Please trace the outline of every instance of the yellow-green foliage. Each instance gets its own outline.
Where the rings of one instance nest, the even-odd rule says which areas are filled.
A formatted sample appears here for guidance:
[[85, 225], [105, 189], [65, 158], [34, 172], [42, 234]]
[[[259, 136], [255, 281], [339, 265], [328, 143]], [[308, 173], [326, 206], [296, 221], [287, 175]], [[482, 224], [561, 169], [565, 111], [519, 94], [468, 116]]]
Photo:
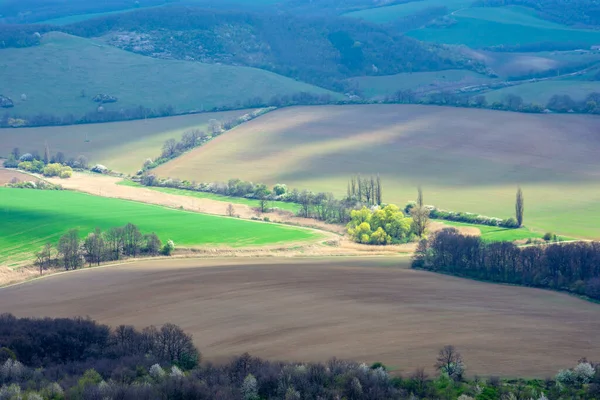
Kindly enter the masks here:
[[382, 245], [408, 242], [411, 236], [411, 230], [412, 220], [404, 215], [402, 211], [395, 205], [389, 205], [383, 208], [379, 208], [372, 210], [365, 207], [359, 210], [353, 210], [351, 213], [351, 221], [347, 226], [349, 235], [358, 243], [369, 244]]
[[[73, 172], [71, 167], [57, 163], [52, 163], [45, 166], [42, 171], [43, 175], [49, 177], [53, 177], [57, 176], [61, 178], [70, 178]], [[20, 166], [25, 163], [20, 163], [19, 168]]]
[[37, 173], [42, 172], [43, 168], [44, 168], [44, 164], [42, 161], [38, 160], [34, 160], [32, 161], [25, 161], [21, 162], [18, 164], [18, 168], [22, 170]]

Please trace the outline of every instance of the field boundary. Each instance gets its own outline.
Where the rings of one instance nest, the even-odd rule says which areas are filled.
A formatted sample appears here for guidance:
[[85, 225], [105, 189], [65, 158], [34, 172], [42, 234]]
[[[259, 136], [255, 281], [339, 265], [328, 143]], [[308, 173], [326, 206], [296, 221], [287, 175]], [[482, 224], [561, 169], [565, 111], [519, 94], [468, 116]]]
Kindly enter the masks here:
[[500, 282], [476, 278], [469, 277], [458, 274], [454, 274], [444, 271], [434, 271], [423, 268], [415, 267], [409, 267], [413, 270], [425, 272], [463, 279], [472, 281], [477, 282], [498, 285], [504, 286], [524, 288], [535, 289], [552, 292], [564, 294], [592, 303], [600, 305], [600, 301], [586, 296], [577, 294], [566, 290], [557, 289], [542, 287], [514, 284], [512, 283]]

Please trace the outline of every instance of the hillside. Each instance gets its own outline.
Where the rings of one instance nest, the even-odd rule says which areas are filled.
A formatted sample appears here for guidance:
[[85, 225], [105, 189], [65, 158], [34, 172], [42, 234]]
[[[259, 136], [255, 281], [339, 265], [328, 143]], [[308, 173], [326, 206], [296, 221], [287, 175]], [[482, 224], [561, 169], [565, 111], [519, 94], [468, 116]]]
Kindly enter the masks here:
[[[0, 65], [3, 75], [10, 78], [2, 83], [2, 94], [15, 100], [15, 108], [8, 110], [11, 114], [29, 116], [40, 114], [49, 114], [60, 116], [72, 114], [77, 118], [96, 110], [98, 106], [91, 98], [100, 93], [117, 97], [119, 102], [103, 105], [106, 111], [135, 109], [140, 106], [155, 109], [171, 106], [179, 113], [225, 106], [241, 106], [257, 98], [268, 100], [275, 96], [291, 95], [300, 92], [307, 92], [317, 95], [338, 96], [326, 90], [258, 69], [173, 60], [154, 59], [125, 51], [91, 40], [56, 32], [44, 35], [40, 46], [17, 49], [0, 49]], [[22, 93], [26, 95], [26, 101], [20, 101]]]
[[520, 7], [478, 7], [458, 10], [450, 16], [447, 23], [424, 28], [409, 32], [409, 35], [417, 39], [430, 42], [452, 44], [461, 44], [476, 48], [498, 46], [502, 47], [520, 45], [529, 45], [537, 43], [568, 43], [586, 48], [600, 43], [600, 32], [595, 30], [575, 29], [568, 26], [543, 20], [532, 14], [529, 9]]
[[288, 187], [345, 194], [349, 177], [354, 174], [380, 174], [384, 185], [384, 201], [403, 204], [415, 197], [418, 184], [424, 187], [426, 202], [446, 209], [474, 212], [505, 218], [514, 214], [514, 195], [518, 184], [524, 188], [527, 206], [526, 227], [543, 231], [552, 230], [565, 235], [597, 238], [600, 212], [600, 161], [597, 156], [600, 148], [596, 130], [600, 119], [594, 116], [562, 115], [532, 115], [492, 111], [428, 106], [368, 105], [364, 106], [298, 107], [276, 111], [235, 129], [208, 144], [158, 168], [155, 172], [161, 176], [207, 182], [237, 178], [270, 184], [285, 183]]
[[161, 153], [164, 142], [169, 139], [179, 140], [185, 131], [196, 129], [206, 132], [210, 120], [226, 121], [244, 115], [248, 110], [197, 114], [144, 120], [52, 127], [43, 127], [12, 129], [0, 129], [0, 157], [7, 157], [14, 147], [19, 148], [22, 153], [36, 151], [42, 155], [46, 143], [53, 155], [62, 151], [67, 159], [83, 155], [93, 164], [100, 163], [115, 171], [129, 174], [133, 174], [141, 168], [146, 159], [158, 157]]
[[191, 59], [204, 62], [251, 66], [275, 72], [282, 75], [339, 91], [344, 91], [343, 79], [354, 76], [392, 74], [410, 71], [431, 71], [459, 67], [478, 68], [477, 64], [435, 45], [424, 44], [381, 26], [364, 22], [354, 19], [331, 16], [297, 16], [293, 14], [265, 12], [260, 14], [236, 10], [217, 10], [194, 7], [168, 6], [106, 16], [63, 27], [64, 31], [74, 35], [88, 37], [101, 37], [109, 44], [130, 51], [158, 58], [177, 59]]

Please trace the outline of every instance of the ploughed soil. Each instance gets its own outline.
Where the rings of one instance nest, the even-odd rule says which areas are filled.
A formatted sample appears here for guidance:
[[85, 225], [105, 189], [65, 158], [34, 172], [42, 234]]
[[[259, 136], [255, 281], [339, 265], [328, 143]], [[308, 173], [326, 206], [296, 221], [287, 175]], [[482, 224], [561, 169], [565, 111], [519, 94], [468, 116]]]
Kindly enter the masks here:
[[22, 317], [54, 317], [87, 316], [109, 325], [130, 324], [140, 327], [173, 322], [191, 333], [205, 360], [220, 362], [244, 352], [271, 359], [307, 361], [324, 361], [333, 357], [369, 362], [380, 361], [405, 374], [420, 366], [432, 371], [438, 349], [447, 344], [454, 344], [463, 353], [469, 374], [544, 377], [554, 375], [558, 369], [573, 366], [580, 357], [600, 360], [600, 349], [597, 340], [600, 329], [600, 306], [564, 294], [536, 289], [490, 284], [408, 269], [409, 257], [371, 258], [216, 259], [182, 259], [145, 261], [117, 266], [82, 270], [0, 289], [1, 310]]
[[6, 169], [2, 168], [2, 166], [0, 163], [0, 187], [11, 182], [14, 177], [20, 181], [31, 181], [31, 180], [35, 181], [38, 180], [30, 175], [25, 174], [15, 170]]

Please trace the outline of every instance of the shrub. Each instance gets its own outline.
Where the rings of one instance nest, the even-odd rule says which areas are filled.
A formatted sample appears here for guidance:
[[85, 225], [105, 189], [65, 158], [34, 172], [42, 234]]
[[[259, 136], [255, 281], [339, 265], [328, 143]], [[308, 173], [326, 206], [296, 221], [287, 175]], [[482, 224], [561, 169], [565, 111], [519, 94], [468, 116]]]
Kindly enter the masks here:
[[557, 235], [551, 232], [544, 233], [543, 240], [548, 241], [556, 241], [557, 239]]
[[19, 157], [19, 161], [28, 161], [30, 162], [34, 160], [34, 156], [30, 153], [25, 153]]
[[509, 228], [519, 228], [519, 224], [517, 220], [516, 219], [511, 217], [503, 221], [502, 222], [501, 226]]
[[95, 166], [91, 168], [91, 171], [97, 173], [104, 174], [108, 172], [108, 168], [105, 166], [100, 164], [96, 164]]
[[278, 196], [284, 195], [287, 191], [287, 186], [284, 184], [276, 184], [273, 188], [273, 192]]
[[43, 170], [43, 175], [49, 177], [51, 177], [60, 176], [63, 166], [61, 164], [57, 163], [53, 163], [45, 166]]
[[175, 245], [173, 241], [172, 240], [168, 240], [164, 245], [161, 252], [163, 255], [170, 256], [174, 250], [175, 249]]
[[72, 168], [68, 166], [63, 166], [60, 172], [59, 177], [63, 179], [66, 179], [71, 177], [73, 172]]
[[586, 362], [581, 362], [573, 369], [573, 373], [575, 381], [581, 384], [589, 384], [594, 377], [596, 372], [594, 368], [590, 363]]
[[158, 364], [155, 364], [150, 367], [149, 371], [149, 375], [154, 379], [158, 381], [162, 380], [166, 375], [166, 374], [162, 367]]

